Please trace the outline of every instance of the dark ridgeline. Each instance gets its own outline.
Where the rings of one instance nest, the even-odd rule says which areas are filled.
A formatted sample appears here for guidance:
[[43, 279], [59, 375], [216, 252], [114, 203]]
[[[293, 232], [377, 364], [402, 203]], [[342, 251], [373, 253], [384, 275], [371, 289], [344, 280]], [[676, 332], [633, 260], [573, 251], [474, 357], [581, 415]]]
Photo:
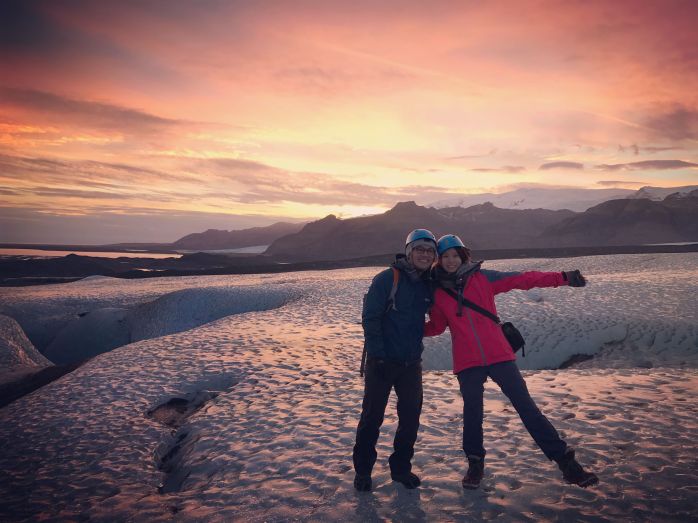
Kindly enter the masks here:
[[698, 189], [685, 194], [671, 194], [661, 201], [655, 201], [647, 199], [624, 199], [607, 201], [549, 227], [541, 237], [545, 240], [567, 246], [574, 245], [587, 246], [635, 245], [658, 243], [698, 241]]

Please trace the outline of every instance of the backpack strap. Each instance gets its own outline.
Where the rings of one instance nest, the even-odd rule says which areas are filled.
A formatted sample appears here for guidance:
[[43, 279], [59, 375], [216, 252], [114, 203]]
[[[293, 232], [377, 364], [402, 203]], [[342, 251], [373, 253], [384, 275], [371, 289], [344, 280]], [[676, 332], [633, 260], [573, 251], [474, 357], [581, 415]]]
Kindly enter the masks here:
[[487, 317], [498, 324], [501, 324], [499, 317], [487, 310], [462, 296], [462, 292], [457, 293], [449, 289], [442, 288], [447, 294], [457, 301], [483, 315]]
[[366, 360], [367, 354], [365, 342], [364, 344], [360, 366], [360, 377], [364, 376]]
[[395, 304], [395, 298], [398, 286], [400, 271], [396, 267], [392, 267], [393, 275], [393, 281], [391, 290], [388, 299], [387, 303], [386, 312], [392, 309], [392, 310], [397, 311]]

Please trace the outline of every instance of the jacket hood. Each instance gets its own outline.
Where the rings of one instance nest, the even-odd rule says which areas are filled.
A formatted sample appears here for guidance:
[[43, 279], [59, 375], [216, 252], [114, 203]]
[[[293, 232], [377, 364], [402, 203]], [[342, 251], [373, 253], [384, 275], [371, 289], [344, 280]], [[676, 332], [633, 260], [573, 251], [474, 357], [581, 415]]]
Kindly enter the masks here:
[[457, 279], [461, 279], [465, 278], [474, 272], [480, 269], [481, 265], [482, 265], [483, 261], [469, 261], [462, 264], [456, 272]]

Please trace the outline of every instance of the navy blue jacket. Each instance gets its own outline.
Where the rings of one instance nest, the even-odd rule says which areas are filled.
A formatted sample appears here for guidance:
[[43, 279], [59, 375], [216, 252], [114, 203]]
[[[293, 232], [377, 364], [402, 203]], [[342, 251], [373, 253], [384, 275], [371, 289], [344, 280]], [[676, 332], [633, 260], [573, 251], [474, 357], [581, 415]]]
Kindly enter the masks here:
[[394, 302], [395, 307], [389, 307], [389, 297], [393, 284], [393, 268], [386, 269], [375, 276], [365, 297], [362, 313], [362, 323], [364, 331], [366, 352], [368, 356], [406, 364], [420, 361], [423, 349], [422, 341], [424, 332], [425, 315], [431, 304], [431, 293], [428, 278], [428, 270], [420, 276], [413, 272], [408, 274], [407, 265], [404, 261], [400, 260], [394, 264], [400, 271], [397, 291]]

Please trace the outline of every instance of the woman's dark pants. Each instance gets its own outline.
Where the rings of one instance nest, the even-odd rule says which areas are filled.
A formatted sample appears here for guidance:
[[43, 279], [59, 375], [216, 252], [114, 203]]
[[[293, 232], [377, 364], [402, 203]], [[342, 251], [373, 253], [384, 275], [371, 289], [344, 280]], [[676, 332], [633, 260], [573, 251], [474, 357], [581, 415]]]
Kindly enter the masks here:
[[369, 358], [366, 367], [364, 396], [361, 417], [357, 428], [356, 441], [353, 451], [353, 460], [356, 473], [360, 475], [370, 475], [376, 460], [377, 454], [375, 448], [390, 393], [393, 386], [397, 397], [398, 426], [394, 438], [394, 451], [389, 459], [391, 474], [405, 474], [411, 471], [411, 460], [414, 454], [414, 447], [417, 437], [423, 397], [421, 361], [407, 366], [388, 362], [378, 365], [374, 359]]
[[497, 384], [513, 405], [528, 431], [549, 460], [563, 457], [567, 446], [551, 423], [540, 411], [531, 397], [521, 374], [514, 360], [487, 366], [474, 367], [463, 370], [457, 375], [463, 400], [463, 449], [466, 455], [484, 457], [486, 453], [483, 443], [483, 400], [484, 384], [489, 375]]

